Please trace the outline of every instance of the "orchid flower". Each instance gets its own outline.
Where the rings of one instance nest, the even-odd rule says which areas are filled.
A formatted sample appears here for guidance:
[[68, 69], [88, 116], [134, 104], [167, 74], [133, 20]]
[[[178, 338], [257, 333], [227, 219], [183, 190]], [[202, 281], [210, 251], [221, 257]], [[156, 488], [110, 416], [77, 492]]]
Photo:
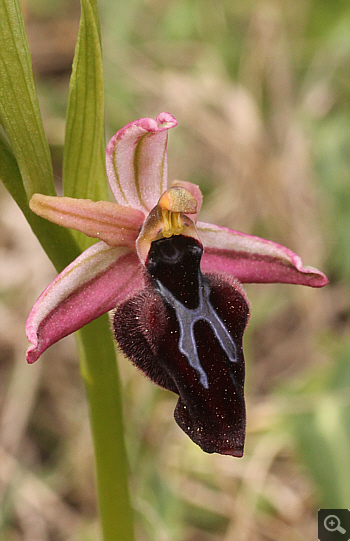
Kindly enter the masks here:
[[116, 203], [34, 195], [30, 202], [31, 209], [40, 216], [63, 226], [75, 229], [99, 240], [80, 255], [46, 288], [31, 310], [26, 327], [27, 336], [31, 344], [27, 352], [27, 361], [32, 364], [51, 345], [109, 310], [114, 309], [113, 328], [118, 345], [125, 355], [154, 382], [179, 396], [174, 415], [179, 426], [205, 451], [242, 457], [245, 437], [244, 364], [242, 340], [249, 316], [248, 300], [240, 283], [257, 282], [261, 283], [278, 282], [321, 287], [328, 283], [326, 276], [316, 269], [303, 266], [300, 258], [288, 249], [270, 241], [219, 226], [196, 220], [203, 199], [199, 187], [188, 182], [176, 181], [167, 189], [167, 131], [178, 123], [170, 113], [160, 113], [156, 120], [143, 118], [129, 124], [117, 132], [109, 142], [106, 154], [107, 175]]

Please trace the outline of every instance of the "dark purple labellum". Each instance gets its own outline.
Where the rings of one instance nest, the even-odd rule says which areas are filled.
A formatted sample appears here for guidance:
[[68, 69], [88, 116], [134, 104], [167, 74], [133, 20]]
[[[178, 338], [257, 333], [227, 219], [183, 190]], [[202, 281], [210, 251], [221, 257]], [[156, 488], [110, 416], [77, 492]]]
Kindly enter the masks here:
[[179, 426], [205, 451], [242, 457], [245, 437], [244, 360], [242, 346], [242, 339], [249, 312], [247, 303], [240, 287], [229, 279], [214, 275], [203, 275], [199, 267], [203, 250], [201, 244], [193, 238], [180, 235], [152, 242], [146, 265], [147, 269], [146, 286], [142, 292], [117, 308], [114, 319], [115, 336], [122, 350], [149, 378], [159, 385], [178, 394], [179, 398], [174, 415]]

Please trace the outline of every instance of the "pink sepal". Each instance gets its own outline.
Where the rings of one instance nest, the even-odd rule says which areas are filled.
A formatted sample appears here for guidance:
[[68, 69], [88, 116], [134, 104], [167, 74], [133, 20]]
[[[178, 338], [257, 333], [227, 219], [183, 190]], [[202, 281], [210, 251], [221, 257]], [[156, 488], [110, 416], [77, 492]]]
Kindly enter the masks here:
[[328, 283], [328, 278], [320, 271], [311, 267], [304, 267], [299, 256], [285, 247], [273, 242], [226, 228], [202, 222], [197, 222], [197, 230], [205, 248], [201, 264], [202, 272], [212, 272], [229, 274], [235, 277], [242, 283], [272, 283], [277, 282], [304, 285], [315, 287], [322, 287]]
[[96, 202], [88, 199], [80, 199], [65, 197], [57, 197], [47, 196], [40, 194], [34, 194], [29, 203], [31, 210], [40, 216], [64, 227], [68, 227], [79, 231], [90, 237], [97, 238], [105, 242], [111, 246], [126, 246], [133, 247], [144, 219], [144, 214], [139, 210], [106, 201], [100, 201]]
[[136, 253], [128, 248], [111, 247], [101, 241], [89, 248], [67, 267], [45, 290], [34, 305], [29, 315], [26, 326], [27, 338], [32, 344], [27, 351], [27, 363], [33, 363], [48, 347], [111, 309], [131, 295], [143, 288], [143, 277]]
[[167, 187], [167, 130], [177, 125], [176, 119], [168, 113], [160, 113], [156, 120], [149, 118], [143, 118], [128, 124], [116, 133], [111, 139], [107, 147], [106, 156], [106, 169], [111, 189], [117, 202], [121, 205], [133, 207], [147, 213], [153, 208]]

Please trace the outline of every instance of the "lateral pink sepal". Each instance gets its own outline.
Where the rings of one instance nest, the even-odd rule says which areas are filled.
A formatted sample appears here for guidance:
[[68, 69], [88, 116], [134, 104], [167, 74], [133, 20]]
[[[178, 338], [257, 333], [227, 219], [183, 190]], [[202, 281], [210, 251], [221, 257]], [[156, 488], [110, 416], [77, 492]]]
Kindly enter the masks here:
[[167, 187], [167, 130], [177, 125], [176, 119], [168, 113], [160, 113], [156, 120], [149, 118], [143, 118], [130, 123], [117, 132], [111, 139], [106, 149], [106, 166], [109, 183], [116, 200], [120, 205], [133, 207], [147, 213], [153, 208]]
[[143, 288], [143, 276], [136, 253], [128, 248], [111, 247], [101, 241], [90, 247], [66, 268], [45, 290], [34, 305], [29, 315], [26, 326], [27, 338], [32, 344], [27, 351], [27, 363], [34, 363], [48, 347], [111, 309], [131, 295]]
[[328, 282], [328, 278], [320, 271], [311, 267], [304, 267], [299, 256], [287, 248], [276, 243], [258, 237], [252, 236], [226, 228], [202, 222], [197, 222], [197, 230], [205, 248], [201, 264], [202, 272], [214, 272], [230, 274], [243, 283], [286, 283], [320, 287], [325, 286]]
[[101, 201], [95, 202], [88, 199], [80, 199], [64, 197], [57, 197], [47, 196], [40, 194], [34, 194], [29, 202], [31, 210], [40, 216], [64, 227], [68, 227], [74, 229], [83, 233], [90, 237], [97, 238], [104, 241], [111, 246], [134, 246], [138, 233], [139, 229], [143, 222], [144, 218], [144, 214], [139, 210], [126, 207], [106, 201]]

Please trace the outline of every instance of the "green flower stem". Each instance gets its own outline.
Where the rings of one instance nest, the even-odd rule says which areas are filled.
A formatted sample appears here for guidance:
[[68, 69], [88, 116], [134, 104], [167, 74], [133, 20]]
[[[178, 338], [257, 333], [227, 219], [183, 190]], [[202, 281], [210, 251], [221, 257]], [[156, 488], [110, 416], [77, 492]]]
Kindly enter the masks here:
[[89, 405], [91, 427], [95, 451], [100, 518], [104, 541], [134, 541], [133, 516], [128, 486], [128, 466], [124, 438], [120, 380], [118, 372], [115, 348], [109, 327], [108, 315], [104, 315], [86, 326], [76, 333], [79, 347], [81, 373], [85, 383]]
[[[128, 468], [124, 440], [120, 384], [115, 349], [109, 326], [108, 316], [105, 315], [86, 326], [77, 333], [82, 376], [86, 386], [95, 453], [99, 506], [104, 541], [133, 541], [133, 517], [128, 488]], [[0, 177], [24, 214], [41, 244], [59, 273], [73, 259], [79, 254], [80, 250], [67, 230], [41, 219], [29, 210], [27, 198], [16, 161], [5, 140], [0, 133]]]

